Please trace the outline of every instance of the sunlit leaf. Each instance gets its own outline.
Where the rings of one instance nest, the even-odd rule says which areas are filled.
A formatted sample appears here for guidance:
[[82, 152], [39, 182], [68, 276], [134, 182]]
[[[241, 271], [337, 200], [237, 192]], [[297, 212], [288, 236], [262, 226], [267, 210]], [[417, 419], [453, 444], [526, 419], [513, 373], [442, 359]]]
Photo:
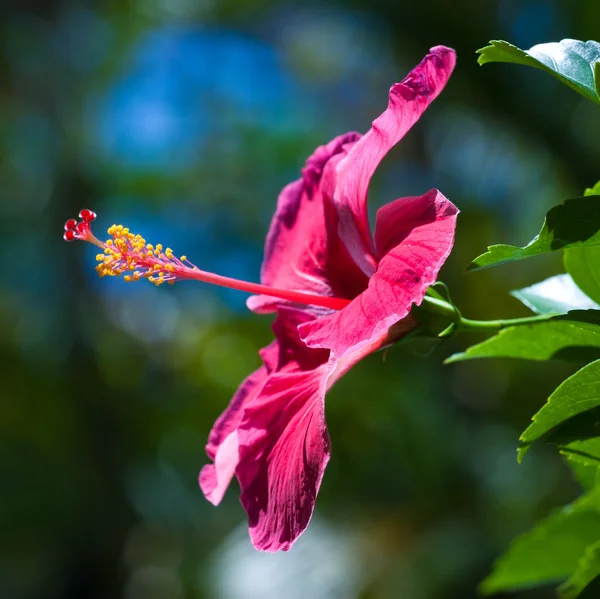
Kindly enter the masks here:
[[600, 540], [587, 547], [576, 568], [567, 581], [559, 587], [559, 595], [561, 599], [576, 599], [591, 582], [600, 575]]
[[600, 42], [592, 41], [585, 42], [569, 39], [565, 39], [561, 41], [536, 45], [528, 50], [522, 50], [506, 41], [492, 40], [489, 45], [477, 51], [480, 55], [478, 61], [481, 65], [491, 62], [499, 62], [520, 64], [540, 69], [550, 74], [585, 97], [600, 104], [599, 81]]
[[[528, 427], [520, 437], [519, 460], [523, 457], [529, 446], [535, 441], [570, 419], [600, 406], [600, 359], [586, 366], [564, 381], [554, 392], [543, 407], [534, 415], [532, 424]], [[600, 431], [594, 432], [600, 425], [600, 418], [588, 418], [584, 416], [577, 420], [581, 422], [581, 439], [599, 435]], [[577, 430], [569, 430], [568, 437], [574, 441], [578, 436]]]
[[597, 510], [598, 502], [597, 492], [591, 492], [573, 504], [557, 511], [537, 524], [532, 530], [515, 539], [507, 552], [497, 561], [491, 574], [480, 586], [480, 590], [486, 594], [520, 589], [536, 585], [562, 581], [574, 572], [587, 547], [600, 538], [600, 514]]
[[[581, 310], [596, 309], [600, 310], [600, 306], [590, 299], [575, 283], [570, 275], [565, 274], [552, 277], [528, 287], [514, 291], [510, 293], [533, 311], [539, 314], [564, 314], [571, 310]], [[600, 249], [600, 246], [590, 249]], [[576, 248], [575, 252], [582, 251]]]
[[479, 256], [468, 266], [467, 270], [475, 270], [526, 258], [545, 253], [567, 248], [600, 245], [600, 195], [592, 195], [579, 198], [567, 199], [564, 203], [554, 207], [547, 213], [541, 232], [527, 246], [523, 247], [502, 244], [490, 246], [487, 252]]
[[574, 248], [570, 249], [565, 252], [564, 261], [565, 268], [578, 288], [594, 301], [600, 301], [600, 246], [590, 247]]
[[591, 188], [586, 188], [584, 192], [584, 196], [595, 195], [600, 195], [600, 181], [599, 181]]
[[557, 359], [585, 362], [600, 358], [600, 310], [580, 310], [574, 311], [532, 324], [515, 326], [504, 329], [494, 336], [480, 343], [470, 347], [464, 352], [455, 354], [447, 359], [445, 363], [450, 363], [479, 358], [514, 358], [534, 360], [544, 360]]

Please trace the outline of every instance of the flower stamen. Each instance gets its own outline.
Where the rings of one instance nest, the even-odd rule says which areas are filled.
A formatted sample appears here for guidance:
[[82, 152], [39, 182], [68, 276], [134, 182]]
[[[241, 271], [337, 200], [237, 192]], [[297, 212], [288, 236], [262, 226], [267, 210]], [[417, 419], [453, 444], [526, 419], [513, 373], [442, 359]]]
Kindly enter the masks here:
[[96, 270], [100, 277], [109, 276], [122, 276], [125, 282], [134, 282], [144, 278], [158, 286], [166, 282], [171, 284], [179, 280], [196, 280], [255, 294], [261, 294], [303, 304], [319, 306], [335, 310], [339, 310], [349, 304], [350, 300], [334, 297], [314, 295], [290, 290], [276, 288], [231, 278], [201, 270], [188, 260], [186, 256], [176, 257], [171, 248], [163, 248], [162, 244], [151, 245], [141, 235], [132, 233], [129, 229], [120, 225], [113, 225], [107, 230], [110, 237], [103, 243], [91, 233], [91, 224], [96, 218], [96, 213], [86, 209], [79, 213], [81, 223], [72, 218], [66, 222], [64, 237], [65, 241], [83, 240], [94, 244], [103, 251], [96, 256], [97, 263]]

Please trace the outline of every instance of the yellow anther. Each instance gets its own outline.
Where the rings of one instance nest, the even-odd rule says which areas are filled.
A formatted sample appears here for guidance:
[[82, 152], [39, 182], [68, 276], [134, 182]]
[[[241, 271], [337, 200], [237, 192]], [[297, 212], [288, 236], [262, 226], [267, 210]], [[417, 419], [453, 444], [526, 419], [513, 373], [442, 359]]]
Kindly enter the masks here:
[[184, 262], [185, 261], [187, 260], [187, 256], [184, 255], [180, 257], [180, 261]]
[[[103, 252], [96, 255], [97, 264], [96, 269], [100, 277], [109, 276], [123, 276], [124, 282], [131, 282], [146, 278], [157, 286], [166, 282], [173, 284], [177, 278], [173, 274], [180, 263], [171, 248], [166, 248], [163, 253], [163, 244], [154, 245], [147, 243], [141, 235], [132, 233], [126, 228], [121, 225], [113, 224], [108, 230], [109, 238], [104, 244]], [[181, 261], [187, 260], [186, 256], [182, 256]]]

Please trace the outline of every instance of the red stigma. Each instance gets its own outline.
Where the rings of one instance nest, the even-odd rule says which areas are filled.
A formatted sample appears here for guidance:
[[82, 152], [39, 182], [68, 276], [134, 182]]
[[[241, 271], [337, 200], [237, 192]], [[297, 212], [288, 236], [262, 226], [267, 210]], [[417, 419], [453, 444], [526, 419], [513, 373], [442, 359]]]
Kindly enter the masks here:
[[79, 216], [82, 220], [87, 222], [91, 222], [95, 220], [97, 215], [92, 211], [88, 209], [84, 209], [80, 211]]
[[70, 219], [65, 222], [64, 228], [65, 232], [63, 236], [64, 240], [68, 242], [74, 241], [76, 239], [89, 241], [92, 237], [90, 224], [96, 219], [96, 213], [88, 209], [84, 209], [79, 212], [80, 223], [75, 219]]

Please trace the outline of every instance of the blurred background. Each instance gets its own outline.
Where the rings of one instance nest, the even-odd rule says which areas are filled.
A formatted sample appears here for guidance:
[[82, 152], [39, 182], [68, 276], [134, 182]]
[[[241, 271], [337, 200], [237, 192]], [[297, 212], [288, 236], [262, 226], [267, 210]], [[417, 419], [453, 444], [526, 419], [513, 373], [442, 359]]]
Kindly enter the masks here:
[[[86, 207], [98, 211], [97, 234], [116, 222], [189, 256], [200, 268], [258, 281], [263, 242], [280, 188], [295, 178], [313, 148], [348, 130], [365, 131], [386, 106], [388, 88], [418, 63], [431, 45], [444, 44], [458, 49], [458, 66], [446, 90], [378, 170], [371, 188], [372, 207], [437, 186], [461, 208], [457, 244], [442, 274], [461, 310], [472, 318], [513, 317], [527, 313], [507, 292], [561, 271], [558, 255], [464, 276], [463, 268], [491, 242], [526, 243], [538, 232], [546, 208], [600, 180], [600, 114], [598, 108], [542, 73], [510, 65], [477, 66], [474, 52], [490, 39], [506, 39], [522, 47], [563, 38], [598, 39], [598, 0], [540, 0], [391, 2], [387, 0], [312, 2], [256, 0], [2, 0], [0, 30], [0, 249], [6, 260], [0, 291], [0, 597], [8, 599], [182, 599], [469, 599], [512, 537], [580, 491], [570, 472], [551, 449], [540, 448], [516, 464], [517, 437], [557, 383], [572, 372], [572, 366], [495, 361], [442, 366], [442, 360], [478, 337], [453, 339], [425, 358], [401, 348], [365, 359], [327, 395], [327, 413], [333, 452], [310, 528], [289, 554], [263, 555], [252, 550], [235, 483], [218, 509], [205, 501], [197, 485], [208, 431], [240, 382], [259, 363], [256, 351], [270, 340], [270, 319], [247, 312], [244, 294], [191, 283], [157, 287], [96, 278], [93, 247], [62, 242], [62, 223]], [[511, 595], [520, 599], [553, 598], [550, 588]]]

